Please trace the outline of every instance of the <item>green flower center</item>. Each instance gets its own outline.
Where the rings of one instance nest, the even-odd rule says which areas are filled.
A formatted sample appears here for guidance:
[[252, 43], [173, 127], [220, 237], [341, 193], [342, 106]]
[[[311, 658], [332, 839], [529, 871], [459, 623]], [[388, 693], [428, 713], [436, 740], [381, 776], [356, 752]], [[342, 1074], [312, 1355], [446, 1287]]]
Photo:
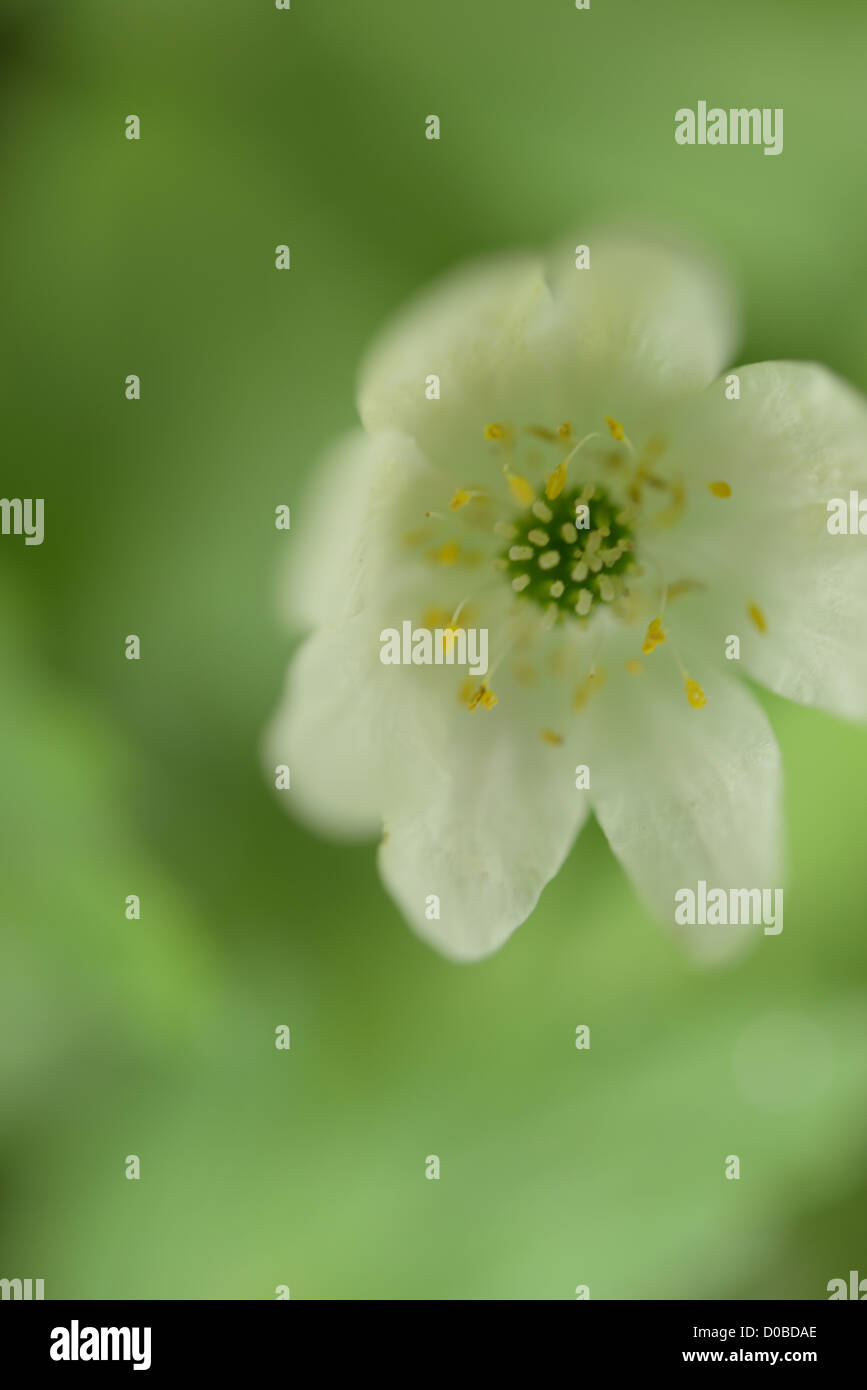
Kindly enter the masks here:
[[527, 511], [513, 521], [514, 532], [501, 556], [515, 595], [532, 600], [543, 608], [580, 619], [587, 618], [597, 603], [610, 603], [623, 592], [624, 578], [635, 566], [632, 531], [623, 518], [623, 508], [599, 485], [588, 485], [565, 490], [554, 498], [537, 499]]

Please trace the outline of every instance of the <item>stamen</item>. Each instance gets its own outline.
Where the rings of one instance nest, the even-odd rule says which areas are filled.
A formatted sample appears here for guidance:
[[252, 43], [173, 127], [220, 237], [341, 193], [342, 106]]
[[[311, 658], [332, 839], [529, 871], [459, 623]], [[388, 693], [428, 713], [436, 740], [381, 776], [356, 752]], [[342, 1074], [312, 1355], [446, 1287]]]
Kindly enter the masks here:
[[560, 561], [560, 552], [552, 550], [544, 553], [539, 557], [539, 566], [544, 570], [548, 570], [557, 566]]
[[700, 592], [705, 590], [707, 586], [703, 582], [686, 579], [682, 579], [667, 586], [666, 595], [667, 600], [671, 600], [687, 593]]
[[484, 436], [486, 440], [495, 440], [502, 441], [506, 439], [507, 435], [506, 427], [501, 424], [495, 423], [485, 425]]
[[546, 496], [551, 500], [556, 499], [562, 492], [565, 486], [567, 479], [568, 460], [564, 460], [553, 470], [548, 479], [546, 487]]
[[457, 630], [457, 621], [469, 601], [470, 595], [466, 595], [460, 602], [448, 620], [448, 626]]
[[[598, 432], [592, 432], [586, 436], [575, 445], [567, 456], [553, 471], [549, 476], [546, 486], [546, 495], [549, 500], [555, 500], [563, 492], [567, 479], [568, 465], [577, 452], [592, 438], [598, 438]], [[571, 425], [565, 424], [559, 427], [558, 436], [563, 439], [571, 438]], [[593, 491], [591, 486], [589, 496], [592, 497]]]
[[527, 574], [523, 574], [516, 577], [512, 581], [512, 587], [515, 592], [522, 592], [530, 583], [530, 576]]
[[650, 654], [655, 650], [657, 646], [664, 644], [666, 640], [666, 634], [663, 628], [660, 618], [656, 618], [649, 624], [642, 647], [643, 654]]
[[565, 440], [570, 438], [572, 433], [571, 424], [564, 422], [559, 425], [557, 432], [558, 438]]
[[700, 709], [706, 705], [707, 701], [703, 690], [700, 684], [691, 678], [687, 678], [685, 682], [685, 689], [690, 706], [695, 709]]
[[748, 607], [748, 614], [758, 631], [763, 634], [766, 634], [768, 630], [767, 622], [763, 611], [755, 602], [751, 602]]
[[591, 695], [596, 691], [600, 690], [605, 683], [606, 673], [602, 668], [593, 667], [585, 679], [576, 689], [573, 696], [572, 706], [574, 711], [579, 711], [585, 707]]
[[559, 599], [565, 591], [565, 585], [563, 581], [557, 580], [551, 586], [549, 591], [552, 598]]
[[615, 587], [610, 577], [606, 575], [602, 575], [599, 580], [599, 592], [601, 597], [604, 602], [611, 602], [615, 596]]
[[509, 553], [510, 560], [519, 561], [533, 559], [534, 551], [532, 546], [515, 545], [510, 548]]
[[450, 566], [456, 563], [460, 557], [460, 548], [455, 541], [450, 541], [445, 544], [438, 550], [430, 553], [435, 562], [446, 566]]
[[[490, 711], [498, 702], [498, 698], [491, 689], [482, 684], [465, 699], [469, 711], [473, 712], [480, 707]], [[466, 690], [466, 683], [462, 690]]]
[[535, 545], [540, 547], [549, 544], [550, 536], [545, 532], [538, 528], [528, 531], [528, 539]]
[[586, 579], [589, 571], [589, 568], [586, 562], [580, 561], [575, 566], [571, 572], [571, 577], [574, 582], [580, 583]]
[[571, 522], [565, 522], [560, 529], [560, 534], [563, 540], [570, 544], [576, 544], [578, 537], [577, 530]]
[[588, 589], [584, 588], [579, 591], [578, 601], [575, 606], [575, 610], [578, 616], [586, 616], [591, 610], [593, 599], [592, 592]]
[[625, 433], [623, 425], [621, 423], [609, 416], [605, 416], [605, 421], [608, 426], [612, 437], [619, 442], [625, 440]]
[[518, 533], [518, 529], [514, 524], [507, 522], [499, 521], [494, 526], [494, 533], [506, 539], [513, 539]]
[[643, 666], [640, 660], [632, 658], [625, 662], [625, 668], [630, 674], [637, 675], [643, 673]]
[[443, 655], [447, 659], [453, 648], [458, 631], [455, 627], [448, 626], [442, 629], [442, 633], [440, 641]]
[[726, 481], [717, 481], [708, 484], [709, 490], [713, 496], [719, 499], [726, 499], [731, 497], [732, 493], [732, 488]]
[[533, 504], [531, 509], [536, 516], [545, 523], [550, 523], [553, 517], [553, 512], [541, 499], [537, 499]]
[[458, 511], [474, 499], [485, 495], [481, 490], [476, 490], [458, 489], [451, 500], [449, 507], [451, 511]]
[[420, 626], [432, 630], [439, 628], [443, 628], [450, 624], [450, 620], [448, 612], [444, 607], [432, 607], [425, 612]]
[[527, 479], [508, 470], [504, 469], [510, 491], [513, 498], [520, 506], [527, 507], [533, 502], [535, 495], [533, 488]]
[[544, 742], [553, 746], [561, 745], [564, 741], [563, 736], [548, 728], [541, 729], [541, 737]]

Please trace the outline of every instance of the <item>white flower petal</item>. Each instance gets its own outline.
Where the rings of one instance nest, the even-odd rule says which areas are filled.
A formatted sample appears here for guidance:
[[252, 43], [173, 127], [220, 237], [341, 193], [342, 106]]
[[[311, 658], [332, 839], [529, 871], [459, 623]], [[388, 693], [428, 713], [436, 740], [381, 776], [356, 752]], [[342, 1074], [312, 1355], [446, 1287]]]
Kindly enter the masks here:
[[636, 439], [644, 428], [652, 428], [671, 405], [710, 383], [729, 359], [736, 338], [737, 320], [732, 289], [715, 268], [689, 250], [602, 232], [577, 239], [590, 246], [590, 269], [575, 269], [573, 246], [563, 247], [551, 268], [552, 304], [547, 313], [538, 315], [534, 344], [545, 357], [545, 374], [553, 402], [570, 395], [580, 413], [576, 430], [604, 429], [604, 416], [613, 415]]
[[293, 527], [287, 538], [289, 556], [281, 589], [284, 609], [290, 625], [304, 627], [333, 624], [355, 612], [391, 571], [393, 554], [408, 526], [425, 526], [425, 506], [442, 502], [443, 490], [430, 487], [431, 471], [413, 441], [389, 431], [370, 437], [359, 431], [342, 439], [318, 465], [309, 492], [293, 510]]
[[650, 910], [704, 954], [727, 954], [739, 929], [712, 926], [675, 928], [675, 893], [682, 888], [696, 889], [699, 879], [721, 888], [780, 888], [781, 771], [778, 746], [764, 713], [746, 688], [720, 670], [704, 678], [707, 706], [697, 710], [688, 705], [681, 675], [662, 649], [646, 659], [644, 674], [606, 687], [587, 710], [593, 808], [609, 842]]
[[[495, 951], [531, 913], [543, 888], [558, 871], [587, 815], [587, 793], [576, 789], [574, 748], [545, 746], [537, 731], [513, 723], [502, 704], [492, 711], [460, 712], [449, 733], [451, 747], [433, 756], [441, 775], [417, 766], [410, 767], [412, 781], [403, 800], [385, 814], [386, 837], [380, 849], [380, 868], [387, 887], [416, 932], [449, 957], [464, 961], [477, 960]], [[426, 901], [433, 894], [441, 900], [439, 920], [425, 917]]]
[[[812, 364], [768, 363], [739, 369], [741, 399], [728, 401], [719, 382], [683, 414], [664, 462], [695, 481], [684, 522], [659, 538], [655, 552], [668, 580], [695, 579], [707, 584], [707, 595], [671, 612], [672, 623], [679, 612], [722, 648], [727, 634], [740, 635], [742, 669], [782, 696], [855, 719], [867, 716], [867, 537], [829, 535], [827, 503], [836, 496], [848, 501], [850, 488], [867, 498], [867, 399], [827, 370]], [[727, 481], [733, 490], [729, 499], [714, 499], [705, 484], [716, 481]], [[755, 605], [767, 630], [749, 614]]]
[[265, 735], [264, 756], [271, 780], [277, 765], [290, 766], [291, 789], [279, 793], [287, 810], [311, 824], [321, 833], [342, 838], [368, 838], [381, 830], [383, 809], [395, 787], [401, 787], [403, 769], [424, 758], [425, 732], [423, 703], [405, 698], [404, 670], [381, 665], [378, 619], [364, 611], [340, 626], [320, 629], [301, 646], [291, 665], [284, 697]]
[[[398, 315], [371, 350], [360, 375], [357, 405], [364, 425], [371, 432], [389, 427], [411, 435], [448, 475], [467, 483], [467, 469], [485, 466], [484, 426], [512, 418], [543, 367], [527, 352], [526, 325], [549, 298], [540, 261], [534, 257], [501, 257], [470, 264], [442, 278]], [[427, 377], [439, 377], [440, 399], [426, 398]]]

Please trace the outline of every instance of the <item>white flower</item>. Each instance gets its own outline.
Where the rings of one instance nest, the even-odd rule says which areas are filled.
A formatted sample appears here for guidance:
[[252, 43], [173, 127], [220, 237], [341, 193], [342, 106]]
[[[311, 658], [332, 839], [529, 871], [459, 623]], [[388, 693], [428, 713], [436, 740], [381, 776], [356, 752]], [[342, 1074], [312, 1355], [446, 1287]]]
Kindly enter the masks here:
[[[364, 430], [342, 442], [318, 472], [315, 500], [292, 530], [291, 619], [313, 629], [291, 666], [285, 699], [268, 733], [269, 762], [291, 765], [290, 805], [321, 831], [348, 838], [383, 833], [378, 859], [385, 884], [416, 931], [453, 959], [476, 959], [496, 950], [531, 911], [592, 811], [643, 899], [661, 920], [673, 923], [675, 890], [699, 881], [747, 887], [775, 885], [780, 879], [780, 757], [772, 729], [740, 673], [793, 700], [854, 718], [867, 710], [867, 540], [828, 535], [826, 502], [867, 484], [867, 402], [821, 366], [778, 362], [738, 368], [739, 400], [718, 374], [730, 359], [734, 325], [728, 290], [696, 259], [654, 245], [592, 240], [592, 267], [578, 271], [569, 256], [488, 261], [449, 278], [407, 311], [376, 346], [362, 373], [358, 403]], [[383, 666], [380, 633], [410, 618], [415, 625], [487, 628], [492, 669], [474, 684], [455, 666]], [[590, 767], [590, 790], [576, 790], [576, 766]], [[731, 636], [740, 639], [740, 660], [725, 659]], [[431, 894], [440, 898], [440, 917], [425, 916]], [[440, 378], [439, 400], [424, 388], [433, 374]], [[575, 505], [590, 507], [579, 532]]]

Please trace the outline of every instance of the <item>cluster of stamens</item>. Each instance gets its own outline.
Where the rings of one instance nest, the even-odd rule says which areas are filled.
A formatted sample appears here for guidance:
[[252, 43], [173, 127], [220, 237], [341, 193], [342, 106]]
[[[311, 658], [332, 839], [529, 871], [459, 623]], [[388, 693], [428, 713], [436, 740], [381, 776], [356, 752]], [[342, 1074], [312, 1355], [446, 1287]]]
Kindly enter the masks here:
[[[637, 454], [621, 423], [606, 415], [605, 422], [616, 450], [603, 455], [602, 462], [617, 475], [615, 489], [626, 501], [618, 501], [609, 488], [595, 481], [567, 487], [569, 465], [583, 447], [602, 436], [596, 431], [575, 442], [570, 424], [561, 424], [555, 431], [535, 425], [524, 432], [538, 440], [570, 451], [547, 475], [542, 496], [528, 479], [514, 469], [516, 436], [510, 426], [489, 423], [484, 430], [485, 439], [504, 451], [503, 472], [513, 506], [521, 510], [510, 520], [498, 520], [494, 528], [504, 545], [494, 563], [505, 574], [516, 597], [531, 600], [544, 610], [546, 621], [559, 623], [565, 615], [583, 624], [599, 607], [610, 607], [629, 595], [629, 576], [643, 573], [636, 559], [632, 523], [644, 504], [646, 488], [656, 492], [668, 504], [653, 515], [656, 525], [670, 525], [681, 516], [686, 498], [683, 483], [658, 475], [655, 466], [667, 443], [654, 435]], [[449, 513], [467, 513], [479, 506], [479, 524], [492, 499], [485, 488], [458, 488], [449, 504]], [[498, 699], [488, 684], [466, 681], [460, 696], [470, 711], [495, 708]], [[430, 552], [431, 559], [444, 566], [475, 559], [452, 539]], [[585, 680], [576, 690], [572, 708], [581, 710], [590, 694], [604, 683], [605, 673], [594, 664]], [[667, 642], [661, 615], [649, 622], [640, 651], [645, 658]], [[674, 652], [690, 706], [700, 710], [707, 701], [702, 688], [684, 669]], [[696, 586], [683, 579], [663, 590], [662, 602]], [[728, 483], [720, 481], [707, 484], [712, 496], [725, 500], [733, 495]], [[754, 602], [747, 611], [760, 633], [768, 630], [764, 615]], [[639, 675], [643, 664], [635, 657], [626, 660], [626, 671]], [[562, 742], [559, 733], [543, 730], [545, 742]], [[463, 601], [449, 621], [454, 629], [464, 605]], [[427, 516], [446, 520], [441, 513], [428, 511]]]
[[600, 485], [589, 485], [562, 491], [556, 497], [537, 498], [525, 513], [512, 522], [499, 524], [498, 532], [509, 542], [499, 558], [501, 567], [509, 572], [513, 592], [550, 610], [586, 620], [596, 604], [611, 604], [623, 591], [625, 577], [634, 567], [633, 538], [624, 512]]

